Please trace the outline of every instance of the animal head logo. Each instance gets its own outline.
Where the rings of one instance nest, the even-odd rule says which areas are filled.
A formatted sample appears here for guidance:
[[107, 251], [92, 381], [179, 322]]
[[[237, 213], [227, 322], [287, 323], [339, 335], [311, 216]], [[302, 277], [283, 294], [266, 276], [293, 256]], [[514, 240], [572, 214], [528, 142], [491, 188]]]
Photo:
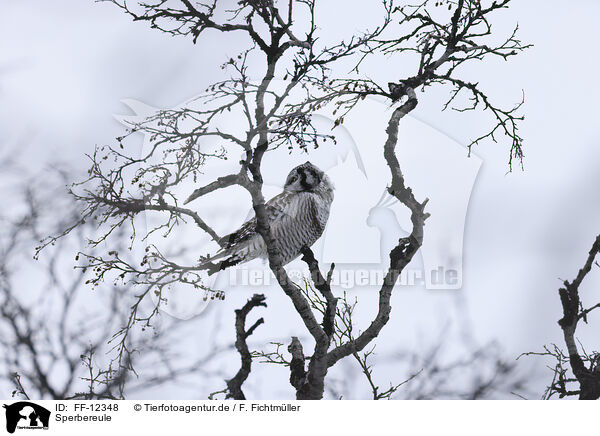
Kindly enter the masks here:
[[6, 428], [9, 433], [14, 433], [16, 429], [48, 429], [51, 412], [45, 408], [34, 403], [26, 401], [22, 401], [8, 405], [4, 405], [6, 418]]

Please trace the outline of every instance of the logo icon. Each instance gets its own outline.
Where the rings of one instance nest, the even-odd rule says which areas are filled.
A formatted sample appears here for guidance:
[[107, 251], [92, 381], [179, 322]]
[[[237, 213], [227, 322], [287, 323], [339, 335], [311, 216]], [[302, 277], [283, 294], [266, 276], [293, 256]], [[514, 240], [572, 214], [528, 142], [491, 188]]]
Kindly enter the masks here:
[[48, 429], [51, 412], [45, 408], [34, 403], [25, 401], [21, 401], [8, 405], [4, 405], [6, 417], [6, 428], [9, 433], [14, 433], [16, 429]]

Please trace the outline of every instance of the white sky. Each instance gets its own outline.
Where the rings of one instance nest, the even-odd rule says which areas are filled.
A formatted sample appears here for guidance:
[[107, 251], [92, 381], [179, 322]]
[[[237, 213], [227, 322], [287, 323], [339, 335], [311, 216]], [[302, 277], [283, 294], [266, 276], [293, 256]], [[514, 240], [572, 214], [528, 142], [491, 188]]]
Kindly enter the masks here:
[[[498, 31], [507, 31], [513, 23], [519, 22], [521, 39], [536, 46], [509, 62], [487, 61], [465, 72], [465, 77], [479, 81], [490, 97], [508, 105], [518, 101], [524, 89], [526, 100], [520, 134], [525, 140], [525, 170], [507, 174], [508, 151], [504, 143], [486, 143], [474, 150], [482, 162], [470, 201], [465, 226], [463, 285], [462, 291], [411, 290], [394, 295], [392, 320], [378, 341], [387, 349], [417, 341], [422, 335], [434, 337], [452, 312], [457, 295], [467, 302], [475, 336], [481, 340], [497, 338], [511, 357], [562, 340], [556, 321], [560, 318], [559, 279], [573, 279], [599, 230], [600, 138], [598, 127], [600, 87], [594, 77], [600, 66], [597, 56], [599, 1], [571, 1], [521, 0], [498, 16]], [[196, 46], [182, 38], [171, 38], [132, 21], [113, 6], [87, 1], [3, 1], [0, 19], [0, 127], [2, 146], [17, 147], [23, 163], [33, 171], [53, 161], [69, 161], [81, 167], [85, 164], [83, 154], [121, 134], [121, 126], [112, 115], [128, 113], [121, 99], [132, 98], [157, 107], [172, 107], [200, 93], [211, 82], [220, 79], [220, 62], [235, 53], [235, 35], [223, 40], [213, 33]], [[476, 114], [440, 113], [444, 92], [432, 91], [423, 97], [413, 116], [437, 132], [463, 145], [486, 128], [487, 118]], [[299, 333], [298, 326], [287, 322], [293, 316], [284, 297], [273, 293], [264, 316], [276, 324], [276, 330], [260, 327], [254, 340], [270, 340], [269, 331], [279, 331], [281, 337]], [[368, 25], [369, 13], [345, 6], [335, 20], [360, 28]], [[599, 302], [600, 273], [589, 277], [581, 294], [588, 306]], [[249, 295], [235, 291], [217, 312], [228, 317]], [[590, 317], [591, 327], [580, 329], [581, 340], [593, 349], [593, 328], [600, 323], [600, 316]], [[378, 75], [385, 81], [394, 79], [394, 64], [382, 62]], [[268, 396], [286, 395], [278, 390], [255, 386], [256, 391]], [[324, 25], [325, 33], [338, 31], [332, 25]]]

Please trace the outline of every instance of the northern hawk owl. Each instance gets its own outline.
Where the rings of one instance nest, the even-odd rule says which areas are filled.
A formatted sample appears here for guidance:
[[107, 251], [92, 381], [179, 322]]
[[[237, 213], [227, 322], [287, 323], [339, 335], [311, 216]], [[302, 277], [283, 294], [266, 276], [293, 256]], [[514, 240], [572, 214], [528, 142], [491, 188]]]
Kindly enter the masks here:
[[[312, 246], [323, 233], [329, 216], [331, 204], [333, 200], [333, 184], [325, 173], [309, 162], [307, 162], [292, 169], [288, 175], [284, 187], [283, 192], [265, 203], [266, 210], [271, 230], [277, 249], [281, 256], [284, 265], [292, 261], [300, 255], [303, 248]], [[256, 230], [256, 216], [245, 223], [236, 231], [222, 238], [221, 243], [224, 247], [213, 256], [207, 259], [205, 263], [214, 262], [214, 268], [209, 268], [209, 273], [213, 273], [231, 266], [258, 258], [268, 258], [267, 247], [262, 237]]]

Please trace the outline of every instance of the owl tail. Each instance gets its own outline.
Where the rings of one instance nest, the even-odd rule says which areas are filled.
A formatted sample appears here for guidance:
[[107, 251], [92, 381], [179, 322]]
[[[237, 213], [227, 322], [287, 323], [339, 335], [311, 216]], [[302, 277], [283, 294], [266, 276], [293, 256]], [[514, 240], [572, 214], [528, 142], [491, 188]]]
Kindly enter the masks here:
[[201, 263], [200, 267], [208, 272], [209, 276], [239, 263], [243, 260], [237, 256], [233, 254], [227, 249], [223, 249], [218, 252], [212, 256], [210, 256]]

